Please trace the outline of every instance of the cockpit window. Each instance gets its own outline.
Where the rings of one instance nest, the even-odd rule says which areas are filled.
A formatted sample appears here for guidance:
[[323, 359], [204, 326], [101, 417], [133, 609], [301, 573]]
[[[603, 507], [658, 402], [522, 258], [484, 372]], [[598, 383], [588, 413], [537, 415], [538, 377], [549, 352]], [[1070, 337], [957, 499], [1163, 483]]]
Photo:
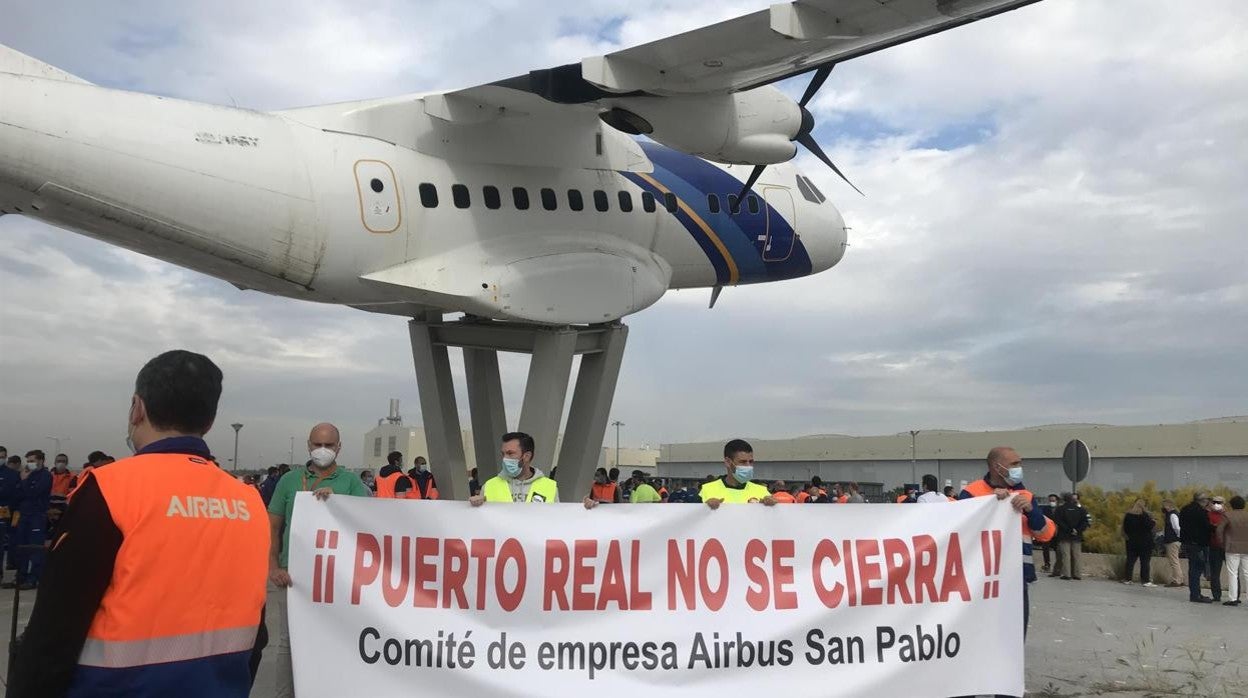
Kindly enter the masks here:
[[801, 175], [797, 175], [796, 178], [797, 187], [804, 198], [810, 202], [818, 205], [820, 202], [816, 195], [811, 190], [804, 179]]
[[813, 194], [817, 197], [820, 204], [826, 201], [826, 197], [815, 185], [812, 180], [807, 177], [802, 176], [801, 178], [805, 181], [806, 185], [810, 188]]

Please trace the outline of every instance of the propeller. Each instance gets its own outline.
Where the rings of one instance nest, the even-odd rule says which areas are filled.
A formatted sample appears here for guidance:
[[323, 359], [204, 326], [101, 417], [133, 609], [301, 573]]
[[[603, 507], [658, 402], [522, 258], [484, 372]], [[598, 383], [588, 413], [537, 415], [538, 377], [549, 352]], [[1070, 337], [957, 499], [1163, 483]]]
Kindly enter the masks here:
[[[798, 104], [802, 115], [802, 121], [798, 132], [793, 141], [803, 146], [823, 162], [847, 183], [852, 188], [861, 195], [866, 195], [849, 180], [824, 152], [812, 135], [815, 125], [814, 118], [806, 106], [814, 97], [829, 77], [835, 64], [818, 67]], [[753, 168], [738, 197], [739, 201], [744, 199], [766, 168], [766, 165], [758, 165]]]

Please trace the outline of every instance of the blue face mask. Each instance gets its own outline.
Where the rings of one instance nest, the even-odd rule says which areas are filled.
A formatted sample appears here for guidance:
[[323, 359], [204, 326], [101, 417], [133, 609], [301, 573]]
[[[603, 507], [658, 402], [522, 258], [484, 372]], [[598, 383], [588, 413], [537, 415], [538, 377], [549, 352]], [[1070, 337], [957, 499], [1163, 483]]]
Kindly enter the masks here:
[[1017, 484], [1023, 481], [1024, 474], [1023, 467], [1018, 466], [1016, 467], [1012, 467], [1008, 469], [1007, 479], [1012, 484]]
[[754, 475], [754, 465], [737, 465], [735, 468], [733, 478], [740, 484], [744, 484], [752, 480]]
[[505, 476], [509, 478], [513, 478], [519, 475], [522, 471], [520, 460], [511, 458], [504, 458], [502, 461], [502, 471]]

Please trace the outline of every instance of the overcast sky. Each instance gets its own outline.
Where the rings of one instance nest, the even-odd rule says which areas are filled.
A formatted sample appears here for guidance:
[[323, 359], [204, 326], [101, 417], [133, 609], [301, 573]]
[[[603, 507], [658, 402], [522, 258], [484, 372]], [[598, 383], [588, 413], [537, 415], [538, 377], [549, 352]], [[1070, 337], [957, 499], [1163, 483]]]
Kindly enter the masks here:
[[[813, 105], [820, 142], [868, 197], [861, 198], [808, 155], [798, 161], [846, 216], [852, 246], [840, 266], [810, 279], [725, 290], [714, 311], [706, 309], [710, 291], [677, 292], [628, 321], [632, 331], [612, 417], [623, 421], [625, 445], [751, 436], [772, 438], [817, 433], [879, 434], [918, 428], [1009, 428], [1054, 422], [1161, 423], [1246, 413], [1248, 324], [1248, 69], [1248, 4], [1240, 0], [1135, 0], [1047, 0], [1019, 11], [841, 65]], [[242, 421], [242, 463], [285, 461], [293, 435], [299, 452], [311, 424], [326, 419], [342, 425], [347, 457], [359, 457], [363, 434], [398, 396], [409, 424], [420, 420], [404, 319], [268, 297], [14, 215], [0, 220], [0, 444], [14, 451], [51, 446], [46, 436], [66, 437], [75, 463], [96, 447], [120, 455], [134, 374], [150, 356], [178, 346], [207, 353], [225, 370], [225, 393], [210, 445], [225, 458], [233, 448], [229, 422]], [[269, 109], [472, 85], [579, 59], [765, 7], [765, 2], [618, 0], [451, 2], [94, 2], [6, 0], [0, 41], [98, 84], [250, 108]], [[510, 420], [516, 420], [526, 358], [505, 360]]]

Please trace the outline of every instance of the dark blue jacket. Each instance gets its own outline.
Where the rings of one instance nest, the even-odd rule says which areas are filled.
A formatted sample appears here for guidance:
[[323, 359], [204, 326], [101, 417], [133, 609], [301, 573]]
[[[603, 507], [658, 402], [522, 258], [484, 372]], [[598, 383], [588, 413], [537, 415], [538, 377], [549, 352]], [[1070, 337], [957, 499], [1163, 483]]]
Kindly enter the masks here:
[[19, 485], [19, 511], [25, 516], [45, 515], [50, 505], [52, 478], [50, 471], [46, 467], [33, 470]]
[[12, 508], [16, 507], [19, 499], [20, 485], [21, 480], [19, 472], [10, 468], [6, 465], [0, 465], [0, 507]]

